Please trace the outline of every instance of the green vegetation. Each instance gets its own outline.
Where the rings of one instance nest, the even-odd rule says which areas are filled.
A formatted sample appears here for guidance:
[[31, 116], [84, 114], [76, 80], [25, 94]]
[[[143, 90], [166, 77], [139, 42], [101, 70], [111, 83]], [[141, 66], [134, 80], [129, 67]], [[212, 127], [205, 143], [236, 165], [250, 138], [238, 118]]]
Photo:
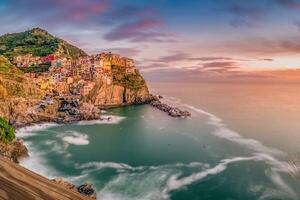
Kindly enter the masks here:
[[4, 118], [0, 117], [0, 141], [5, 142], [3, 143], [7, 143], [12, 142], [15, 137], [15, 131], [14, 127], [9, 124]]
[[136, 73], [126, 73], [126, 69], [123, 67], [116, 66], [112, 66], [113, 84], [118, 85], [120, 85], [126, 88], [136, 91], [142, 88], [146, 84], [145, 81], [141, 75], [137, 70]]
[[51, 35], [47, 32], [39, 28], [34, 28], [34, 29], [27, 31], [19, 33], [6, 34], [0, 37], [0, 55], [4, 55], [6, 57], [10, 60], [19, 55], [31, 54], [36, 57], [42, 57], [51, 54], [55, 53], [60, 47], [63, 49], [63, 53], [72, 58], [80, 56], [86, 56], [85, 52], [72, 45], [71, 45], [64, 41]]
[[40, 96], [42, 93], [40, 89], [34, 84], [28, 80], [24, 79], [23, 72], [9, 62], [5, 57], [1, 56], [0, 57], [0, 100], [15, 96], [19, 97]]
[[49, 69], [51, 66], [51, 62], [46, 62], [48, 63], [37, 64], [39, 65], [33, 65], [29, 67], [21, 68], [19, 69], [25, 73], [36, 73], [38, 74], [49, 71]]
[[0, 74], [5, 74], [9, 76], [13, 76], [20, 75], [23, 73], [19, 70], [6, 59], [5, 57], [1, 56], [0, 57]]

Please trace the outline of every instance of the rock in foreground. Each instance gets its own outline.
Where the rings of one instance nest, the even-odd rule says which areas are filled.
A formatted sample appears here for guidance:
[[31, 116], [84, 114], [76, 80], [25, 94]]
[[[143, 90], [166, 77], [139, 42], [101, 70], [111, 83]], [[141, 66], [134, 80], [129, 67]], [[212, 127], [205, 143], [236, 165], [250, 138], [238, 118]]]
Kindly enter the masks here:
[[68, 182], [61, 178], [55, 178], [57, 179], [53, 179], [52, 181], [59, 185], [60, 185], [66, 188], [75, 192], [77, 192], [88, 197], [92, 199], [96, 199], [96, 194], [95, 189], [94, 189], [92, 184], [88, 183], [82, 184], [84, 185], [77, 186], [69, 182]]
[[91, 198], [85, 196], [77, 192], [68, 189], [52, 181], [31, 171], [26, 169], [15, 163], [1, 156], [0, 157], [0, 169], [1, 167], [0, 176], [0, 198], [4, 200], [20, 200], [33, 199], [56, 200], [90, 200]]

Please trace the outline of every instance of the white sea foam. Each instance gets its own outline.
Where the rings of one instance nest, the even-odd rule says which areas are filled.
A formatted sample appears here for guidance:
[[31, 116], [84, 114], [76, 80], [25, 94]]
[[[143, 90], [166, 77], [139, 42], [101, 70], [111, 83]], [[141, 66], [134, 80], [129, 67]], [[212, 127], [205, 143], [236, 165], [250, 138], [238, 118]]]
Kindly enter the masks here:
[[[215, 174], [224, 171], [229, 163], [241, 161], [246, 160], [251, 160], [264, 161], [272, 167], [271, 169], [274, 176], [270, 176], [271, 180], [283, 189], [291, 198], [295, 198], [295, 193], [283, 180], [277, 171], [288, 172], [288, 164], [277, 159], [273, 156], [282, 156], [287, 154], [277, 149], [263, 145], [260, 141], [254, 140], [256, 139], [245, 138], [236, 132], [230, 129], [224, 124], [222, 119], [210, 113], [203, 110], [190, 105], [184, 104], [180, 105], [183, 106], [197, 113], [207, 116], [209, 119], [208, 123], [215, 126], [216, 128], [213, 132], [214, 136], [232, 141], [256, 152], [253, 157], [245, 158], [238, 158], [240, 157], [224, 160], [223, 160], [216, 166], [203, 172], [196, 173], [184, 178], [178, 180], [176, 175], [170, 178], [168, 186], [163, 191], [164, 196], [168, 196], [168, 192], [174, 190], [179, 189], [209, 175]], [[170, 99], [171, 101], [173, 100], [175, 104], [180, 104], [180, 99]]]
[[228, 164], [241, 161], [246, 161], [258, 159], [258, 157], [254, 156], [252, 157], [237, 157], [230, 159], [226, 159], [222, 160], [219, 164], [214, 167], [191, 175], [180, 179], [178, 179], [179, 175], [177, 174], [171, 176], [166, 185], [166, 186], [162, 192], [162, 196], [166, 199], [168, 199], [169, 195], [170, 192], [181, 188], [191, 184], [196, 181], [198, 181], [210, 175], [214, 175], [222, 172], [226, 169]]
[[66, 133], [70, 135], [68, 135], [63, 137], [62, 140], [67, 143], [69, 144], [78, 145], [88, 145], [89, 143], [88, 137], [89, 138], [87, 134], [83, 134], [75, 131], [67, 131]]
[[96, 120], [92, 120], [80, 121], [74, 124], [81, 125], [88, 125], [105, 124], [117, 124], [121, 122], [121, 121], [125, 119], [125, 117], [110, 115], [105, 115], [100, 118], [102, 119]]
[[288, 186], [288, 184], [286, 184], [278, 173], [274, 171], [270, 171], [269, 175], [271, 179], [278, 187], [278, 189], [282, 191], [284, 196], [287, 197], [292, 197], [294, 199], [298, 199], [296, 194], [293, 190], [293, 189]]
[[183, 167], [192, 168], [198, 168], [199, 170], [199, 167], [208, 168], [210, 164], [198, 162], [184, 163], [176, 163], [163, 165], [155, 166], [131, 166], [127, 164], [123, 163], [107, 162], [87, 162], [89, 163], [81, 164], [75, 164], [75, 168], [80, 169], [88, 170], [90, 173], [90, 171], [101, 170], [107, 168], [115, 169], [119, 170], [128, 171], [140, 171], [159, 170], [166, 169], [185, 168]]
[[221, 119], [214, 115], [203, 110], [197, 108], [193, 106], [184, 104], [184, 106], [190, 109], [207, 116], [209, 117], [209, 124], [215, 125], [217, 127], [213, 133], [215, 136], [229, 140], [237, 143], [241, 145], [257, 152], [261, 152], [266, 153], [273, 155], [284, 155], [286, 154], [277, 149], [263, 145], [261, 142], [254, 139], [249, 138], [245, 138], [236, 132], [230, 129], [223, 123], [222, 119]]
[[43, 123], [39, 124], [36, 124], [24, 127], [17, 129], [16, 134], [18, 138], [24, 138], [29, 137], [37, 134], [36, 133], [36, 132], [53, 127], [57, 126], [61, 126], [59, 124], [53, 123]]
[[123, 163], [107, 162], [90, 162], [81, 165], [77, 164], [74, 166], [78, 169], [83, 169], [92, 168], [98, 170], [100, 170], [105, 168], [122, 169], [132, 170], [135, 168]]
[[100, 199], [108, 200], [112, 199], [117, 200], [148, 200], [161, 199], [161, 195], [160, 191], [164, 184], [166, 179], [173, 174], [179, 172], [174, 169], [164, 169], [160, 170], [152, 170], [144, 172], [136, 173], [121, 173], [119, 174], [111, 180], [97, 193], [97, 197]]
[[26, 147], [30, 150], [29, 151], [30, 156], [27, 158], [21, 159], [20, 161], [20, 165], [37, 173], [46, 177], [51, 178], [59, 177], [60, 175], [53, 169], [48, 165], [44, 158], [45, 154], [41, 152], [34, 148], [31, 142], [25, 142]]

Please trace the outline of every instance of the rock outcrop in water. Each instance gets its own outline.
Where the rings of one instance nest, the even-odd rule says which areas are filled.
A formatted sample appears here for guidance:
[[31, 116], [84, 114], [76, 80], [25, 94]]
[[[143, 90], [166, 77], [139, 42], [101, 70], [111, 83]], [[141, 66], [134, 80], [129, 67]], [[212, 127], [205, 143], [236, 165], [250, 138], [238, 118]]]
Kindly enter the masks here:
[[161, 96], [157, 96], [151, 95], [149, 98], [148, 103], [154, 107], [162, 111], [167, 113], [169, 116], [177, 118], [183, 118], [190, 117], [191, 115], [191, 113], [185, 110], [181, 110], [181, 109], [176, 107], [170, 106], [166, 104], [161, 102], [160, 99], [163, 97]]

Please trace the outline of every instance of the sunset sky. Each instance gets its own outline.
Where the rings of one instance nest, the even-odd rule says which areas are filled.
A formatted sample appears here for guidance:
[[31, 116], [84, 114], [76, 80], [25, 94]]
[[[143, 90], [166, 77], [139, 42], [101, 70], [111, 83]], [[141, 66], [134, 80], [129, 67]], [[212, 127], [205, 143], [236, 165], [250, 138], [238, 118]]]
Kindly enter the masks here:
[[62, 38], [76, 45], [91, 54], [106, 50], [134, 58], [138, 67], [147, 79], [156, 80], [234, 80], [273, 80], [277, 79], [300, 80], [300, 27], [300, 0], [169, 0], [33, 0], [0, 0], [0, 21], [1, 25], [0, 34], [11, 32], [18, 32], [37, 27], [44, 28], [52, 34]]

